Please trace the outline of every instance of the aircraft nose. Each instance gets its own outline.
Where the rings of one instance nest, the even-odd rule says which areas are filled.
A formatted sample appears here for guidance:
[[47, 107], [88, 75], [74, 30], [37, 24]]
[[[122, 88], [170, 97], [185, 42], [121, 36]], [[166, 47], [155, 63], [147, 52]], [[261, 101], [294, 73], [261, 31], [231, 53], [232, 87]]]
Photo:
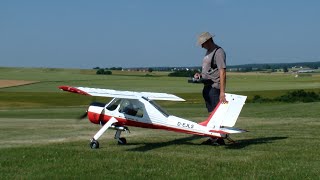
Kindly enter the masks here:
[[90, 122], [96, 124], [100, 124], [100, 118], [101, 114], [96, 113], [88, 111], [88, 118]]
[[90, 121], [91, 122], [95, 124], [100, 124], [100, 121], [104, 120], [103, 119], [103, 113], [102, 113], [104, 109], [104, 107], [92, 105], [90, 107], [89, 105], [88, 112], [88, 118]]

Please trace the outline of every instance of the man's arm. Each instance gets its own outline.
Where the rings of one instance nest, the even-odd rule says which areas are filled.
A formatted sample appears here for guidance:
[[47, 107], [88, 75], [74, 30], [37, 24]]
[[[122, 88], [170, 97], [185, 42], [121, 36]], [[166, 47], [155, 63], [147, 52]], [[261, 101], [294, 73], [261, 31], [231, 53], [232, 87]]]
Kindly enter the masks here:
[[226, 103], [227, 102], [225, 96], [226, 80], [226, 69], [224, 68], [220, 69], [219, 68], [220, 82], [220, 100], [222, 103]]

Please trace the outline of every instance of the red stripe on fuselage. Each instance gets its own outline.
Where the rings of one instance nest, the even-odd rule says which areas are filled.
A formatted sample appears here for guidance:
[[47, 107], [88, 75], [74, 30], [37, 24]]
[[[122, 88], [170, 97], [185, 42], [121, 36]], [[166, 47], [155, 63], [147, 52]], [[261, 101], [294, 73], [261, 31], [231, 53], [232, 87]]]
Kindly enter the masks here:
[[229, 134], [227, 132], [219, 130], [210, 130], [209, 132], [219, 133], [222, 134]]
[[[190, 130], [176, 128], [174, 127], [170, 127], [162, 125], [147, 123], [140, 122], [133, 120], [126, 119], [118, 117], [113, 117], [119, 122], [115, 123], [120, 126], [131, 126], [143, 128], [158, 129], [166, 130], [171, 131], [189, 134], [198, 135], [198, 136], [217, 137], [209, 134], [207, 134], [201, 133]], [[91, 112], [89, 112], [88, 115], [89, 120], [93, 123], [96, 124], [100, 124], [100, 120], [98, 119], [100, 116], [100, 114]], [[111, 118], [113, 116], [104, 115], [101, 119], [104, 124], [108, 122]], [[89, 118], [94, 118], [92, 119]]]
[[198, 123], [200, 125], [207, 126], [207, 125], [212, 117], [215, 113], [219, 107], [221, 103], [220, 101], [215, 108], [214, 111], [212, 111], [210, 115], [205, 121]]

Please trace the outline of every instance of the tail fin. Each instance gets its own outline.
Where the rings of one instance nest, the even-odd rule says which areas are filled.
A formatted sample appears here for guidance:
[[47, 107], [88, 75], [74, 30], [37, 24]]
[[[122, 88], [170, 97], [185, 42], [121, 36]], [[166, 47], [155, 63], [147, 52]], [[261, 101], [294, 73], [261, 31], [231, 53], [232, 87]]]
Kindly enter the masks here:
[[229, 102], [223, 105], [220, 101], [214, 110], [210, 115], [207, 120], [204, 121], [198, 124], [205, 126], [206, 126], [212, 129], [220, 129], [221, 126], [232, 127], [234, 126], [240, 113], [243, 106], [247, 97], [247, 96], [238, 95], [232, 94], [227, 94], [226, 92], [226, 100]]

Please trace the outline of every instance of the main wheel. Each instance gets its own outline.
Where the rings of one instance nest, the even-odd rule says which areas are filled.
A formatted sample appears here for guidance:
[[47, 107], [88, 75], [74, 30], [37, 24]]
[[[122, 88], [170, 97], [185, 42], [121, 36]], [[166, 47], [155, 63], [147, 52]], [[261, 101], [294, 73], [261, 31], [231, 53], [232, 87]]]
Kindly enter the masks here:
[[92, 140], [90, 143], [91, 150], [92, 149], [98, 149], [99, 147], [99, 142], [96, 140]]
[[119, 138], [118, 145], [123, 145], [127, 144], [126, 138]]

